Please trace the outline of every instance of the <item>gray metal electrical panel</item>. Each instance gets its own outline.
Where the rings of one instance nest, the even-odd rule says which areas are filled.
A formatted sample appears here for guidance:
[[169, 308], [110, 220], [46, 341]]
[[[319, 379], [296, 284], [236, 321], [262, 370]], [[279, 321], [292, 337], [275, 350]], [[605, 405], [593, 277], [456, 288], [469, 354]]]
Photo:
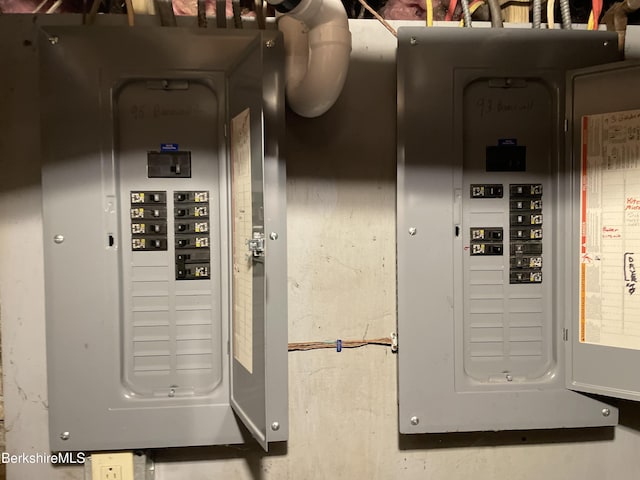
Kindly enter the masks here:
[[280, 149], [284, 117], [282, 38], [277, 31], [215, 31], [145, 27], [42, 27], [40, 37], [43, 163], [43, 195], [50, 442], [51, 450], [99, 450], [244, 443], [243, 423], [266, 450], [268, 442], [287, 440], [287, 346], [285, 168]]
[[[615, 67], [605, 75], [595, 70], [575, 74], [567, 86], [567, 75], [571, 70], [620, 60], [616, 36], [607, 32], [539, 31], [513, 29], [443, 29], [400, 28], [398, 42], [398, 192], [397, 204], [399, 384], [399, 432], [408, 433], [600, 426], [617, 424], [617, 408], [567, 388], [637, 399], [640, 386], [627, 367], [638, 361], [639, 351], [587, 343], [580, 333], [581, 274], [580, 265], [581, 116], [640, 108], [640, 101], [627, 96], [638, 78], [638, 67]], [[615, 81], [621, 76], [624, 88]]]

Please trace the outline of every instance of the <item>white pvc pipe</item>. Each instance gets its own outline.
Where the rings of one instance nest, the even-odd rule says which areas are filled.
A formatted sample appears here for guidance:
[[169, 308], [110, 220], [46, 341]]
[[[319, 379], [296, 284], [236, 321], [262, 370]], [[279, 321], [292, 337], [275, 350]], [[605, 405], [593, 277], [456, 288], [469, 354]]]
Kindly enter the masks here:
[[348, 71], [351, 48], [351, 39], [346, 12], [340, 0], [304, 0], [293, 9], [278, 18], [278, 27], [283, 32], [286, 55], [286, 92], [288, 104], [293, 111], [302, 116], [311, 118], [320, 116], [332, 107], [341, 93]]

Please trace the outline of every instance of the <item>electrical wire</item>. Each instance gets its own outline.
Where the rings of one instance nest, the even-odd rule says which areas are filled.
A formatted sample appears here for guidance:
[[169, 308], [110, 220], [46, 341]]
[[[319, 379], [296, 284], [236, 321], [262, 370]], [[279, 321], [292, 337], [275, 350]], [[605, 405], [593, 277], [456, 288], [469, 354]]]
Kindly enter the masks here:
[[154, 0], [155, 9], [157, 13], [160, 18], [161, 26], [166, 26], [173, 27], [177, 26], [177, 23], [173, 6], [172, 0]]
[[599, 19], [602, 12], [603, 4], [603, 0], [592, 0], [592, 9], [590, 14], [589, 23], [591, 26], [590, 30], [598, 30], [599, 26]]
[[560, 6], [562, 21], [562, 28], [567, 29], [572, 29], [571, 18], [569, 0], [560, 0]]
[[397, 31], [382, 17], [371, 7], [368, 4], [365, 0], [359, 0], [363, 7], [373, 15], [394, 37], [397, 37]]
[[232, 9], [234, 24], [235, 28], [240, 29], [244, 28], [243, 27], [243, 22], [241, 16], [241, 8], [239, 0], [232, 0]]
[[128, 25], [132, 28], [135, 24], [135, 13], [132, 0], [125, 0], [125, 3], [127, 11], [127, 15]]
[[[470, 4], [469, 9], [471, 15], [473, 15], [477, 9], [478, 10], [481, 6], [485, 5], [485, 0], [475, 0]], [[464, 27], [464, 19], [460, 19], [460, 27]]]
[[216, 0], [215, 4], [216, 18], [216, 24], [218, 28], [226, 28], [226, 0]]
[[533, 16], [532, 27], [535, 29], [540, 29], [541, 27], [541, 19], [542, 1], [540, 0], [533, 0], [533, 7], [532, 18]]
[[463, 26], [468, 28], [472, 27], [472, 19], [468, 0], [460, 0], [463, 13]]
[[547, 3], [547, 24], [549, 29], [554, 29], [555, 27], [555, 0], [548, 0]]
[[266, 21], [264, 9], [264, 5], [263, 0], [254, 0], [256, 18], [258, 25], [259, 29], [263, 30], [266, 29]]
[[457, 6], [458, 0], [450, 0], [449, 6], [445, 16], [445, 21], [452, 21], [455, 10]]
[[392, 346], [392, 340], [388, 336], [383, 338], [379, 338], [367, 340], [345, 340], [309, 342], [294, 342], [288, 344], [288, 351], [305, 351], [323, 349], [359, 348], [369, 345]]
[[502, 12], [501, 11], [499, 0], [486, 0], [489, 6], [491, 21], [492, 28], [503, 28]]
[[206, 1], [204, 0], [197, 0], [197, 11], [198, 27], [202, 28], [206, 28], [207, 26], [206, 7]]
[[426, 24], [429, 28], [433, 26], [433, 0], [426, 0]]
[[49, 0], [42, 0], [33, 11], [32, 13], [35, 14], [39, 12], [45, 5], [48, 1]]
[[62, 0], [56, 0], [52, 6], [46, 11], [46, 14], [50, 14], [54, 13], [59, 9], [62, 4]]

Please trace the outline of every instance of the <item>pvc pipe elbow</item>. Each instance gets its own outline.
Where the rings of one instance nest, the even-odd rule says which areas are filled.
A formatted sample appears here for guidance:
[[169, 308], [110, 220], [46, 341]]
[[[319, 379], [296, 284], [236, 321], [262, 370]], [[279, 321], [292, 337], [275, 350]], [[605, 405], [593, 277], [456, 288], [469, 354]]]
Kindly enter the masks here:
[[322, 115], [335, 103], [341, 92], [347, 75], [351, 49], [351, 39], [346, 12], [340, 0], [305, 0], [286, 15], [279, 17], [278, 22], [279, 29], [283, 32], [286, 55], [286, 93], [288, 102], [293, 111], [302, 116], [312, 118]]

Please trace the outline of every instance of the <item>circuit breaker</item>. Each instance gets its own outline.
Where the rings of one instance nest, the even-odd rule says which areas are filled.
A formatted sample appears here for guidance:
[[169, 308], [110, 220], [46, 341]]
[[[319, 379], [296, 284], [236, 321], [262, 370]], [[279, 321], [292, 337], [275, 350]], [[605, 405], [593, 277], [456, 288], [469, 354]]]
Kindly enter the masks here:
[[[616, 36], [603, 32], [460, 29], [460, 31], [405, 28], [399, 30], [398, 73], [398, 270], [399, 432], [408, 433], [600, 426], [617, 424], [617, 409], [579, 391], [634, 398], [639, 386], [620, 359], [629, 359], [629, 351], [607, 345], [587, 344], [580, 332], [581, 306], [590, 295], [580, 295], [580, 230], [587, 220], [581, 218], [581, 190], [598, 186], [581, 184], [581, 116], [638, 109], [638, 100], [622, 94], [621, 82], [632, 91], [633, 79], [640, 73], [637, 66], [615, 67], [608, 75], [579, 71], [575, 69], [618, 61]], [[591, 301], [591, 315], [604, 304]], [[592, 220], [588, 229], [603, 227]], [[609, 363], [622, 368], [606, 368]]]
[[243, 423], [262, 446], [287, 439], [287, 347], [285, 173], [280, 147], [284, 117], [282, 37], [275, 31], [211, 31], [158, 28], [44, 27], [40, 32], [43, 157], [43, 195], [50, 434], [51, 450], [99, 450], [244, 443]]

